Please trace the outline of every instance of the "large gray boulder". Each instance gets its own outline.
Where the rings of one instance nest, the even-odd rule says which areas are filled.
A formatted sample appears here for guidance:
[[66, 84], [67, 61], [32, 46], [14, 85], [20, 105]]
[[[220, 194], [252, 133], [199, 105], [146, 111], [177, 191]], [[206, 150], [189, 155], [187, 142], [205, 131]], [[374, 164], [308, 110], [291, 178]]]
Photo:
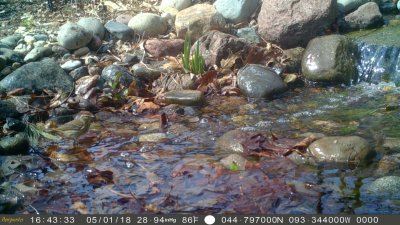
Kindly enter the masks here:
[[238, 85], [240, 89], [247, 97], [256, 98], [267, 98], [271, 97], [276, 94], [284, 92], [287, 88], [285, 84], [282, 80], [279, 75], [278, 75], [270, 68], [255, 64], [250, 64], [238, 71]]
[[263, 0], [261, 10], [258, 17], [259, 31], [260, 34], [265, 40], [276, 43], [284, 48], [290, 48], [304, 46], [313, 38], [322, 32], [326, 27], [331, 25], [335, 20], [337, 16], [337, 7], [336, 0], [309, 0], [305, 1], [291, 0]]
[[87, 30], [92, 32], [94, 36], [95, 35], [97, 36], [101, 39], [103, 39], [105, 34], [105, 29], [102, 23], [99, 19], [92, 17], [86, 17], [82, 18], [76, 23]]
[[135, 16], [129, 21], [128, 26], [137, 34], [144, 37], [154, 37], [158, 35], [165, 34], [167, 30], [167, 24], [163, 19], [163, 18], [155, 14], [151, 13], [140, 13]]
[[342, 164], [363, 165], [367, 164], [369, 160], [374, 153], [368, 141], [360, 137], [356, 136], [333, 136], [329, 137], [324, 137], [317, 140], [312, 143], [308, 148], [310, 152], [314, 157], [317, 162], [324, 163], [335, 163]]
[[226, 20], [231, 22], [236, 23], [242, 22], [250, 18], [251, 15], [253, 14], [260, 4], [260, 0], [218, 0], [216, 1], [215, 1], [214, 5], [216, 9]]
[[356, 62], [354, 54], [355, 52], [355, 47], [348, 38], [342, 35], [329, 35], [316, 38], [310, 41], [303, 55], [302, 64], [302, 72], [307, 80], [319, 82], [349, 83], [357, 75], [356, 66]]
[[13, 72], [0, 81], [0, 90], [9, 91], [19, 88], [23, 88], [27, 91], [30, 91], [34, 89], [40, 91], [44, 89], [47, 89], [56, 91], [60, 90], [64, 92], [69, 92], [73, 90], [74, 83], [72, 77], [67, 74], [54, 60], [49, 58], [46, 58], [39, 62], [32, 62], [24, 65]]
[[73, 50], [86, 46], [91, 40], [93, 36], [93, 32], [85, 29], [85, 28], [77, 24], [69, 22], [67, 22], [67, 23], [60, 27], [59, 31], [58, 32], [57, 40], [60, 45], [69, 50]]
[[379, 5], [374, 2], [370, 2], [361, 6], [355, 11], [349, 14], [345, 17], [345, 20], [349, 25], [352, 29], [363, 29], [367, 28], [378, 27], [383, 25], [383, 18], [378, 6]]

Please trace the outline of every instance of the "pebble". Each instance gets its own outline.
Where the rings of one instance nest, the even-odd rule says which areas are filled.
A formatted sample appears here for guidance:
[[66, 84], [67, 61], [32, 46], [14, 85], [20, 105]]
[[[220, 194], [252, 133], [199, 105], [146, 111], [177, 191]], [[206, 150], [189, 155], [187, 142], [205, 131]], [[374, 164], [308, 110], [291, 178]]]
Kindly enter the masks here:
[[166, 93], [165, 94], [165, 102], [168, 104], [191, 105], [189, 106], [198, 106], [203, 104], [205, 99], [203, 94], [201, 91], [193, 90], [173, 90], [175, 91], [170, 91]]
[[81, 66], [82, 66], [82, 62], [79, 60], [68, 60], [68, 61], [62, 64], [61, 67], [63, 69], [67, 71], [71, 71]]
[[73, 53], [76, 57], [80, 57], [87, 54], [87, 52], [88, 54], [90, 50], [89, 48], [85, 46], [85, 47], [80, 48], [74, 51]]
[[167, 137], [165, 133], [152, 133], [148, 134], [144, 134], [139, 136], [139, 142], [160, 142], [166, 139]]

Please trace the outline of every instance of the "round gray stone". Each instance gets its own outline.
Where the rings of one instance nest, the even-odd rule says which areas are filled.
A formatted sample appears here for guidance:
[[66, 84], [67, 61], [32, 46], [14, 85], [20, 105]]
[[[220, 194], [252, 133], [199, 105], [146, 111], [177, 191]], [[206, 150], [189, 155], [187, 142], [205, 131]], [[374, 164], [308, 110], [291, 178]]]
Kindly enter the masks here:
[[43, 58], [44, 57], [48, 56], [52, 54], [52, 49], [49, 47], [35, 47], [25, 56], [24, 61], [27, 62], [31, 62], [39, 60]]
[[60, 28], [58, 32], [57, 40], [60, 45], [69, 50], [73, 50], [86, 46], [91, 40], [93, 36], [93, 32], [88, 30], [77, 24], [69, 22], [67, 22], [67, 23], [60, 27]]
[[155, 14], [151, 13], [140, 13], [132, 18], [129, 22], [128, 25], [131, 29], [133, 29], [135, 33], [141, 36], [148, 37], [154, 37], [158, 35], [165, 34], [167, 30], [167, 25], [163, 19], [159, 16]]
[[105, 34], [105, 29], [102, 23], [99, 19], [92, 17], [86, 17], [82, 18], [76, 23], [81, 26], [87, 30], [92, 32], [94, 36], [95, 35], [101, 38], [102, 39], [103, 39]]
[[105, 25], [106, 30], [112, 35], [116, 37], [118, 39], [124, 41], [130, 41], [132, 38], [133, 40], [134, 32], [130, 27], [125, 24], [114, 21], [108, 21]]

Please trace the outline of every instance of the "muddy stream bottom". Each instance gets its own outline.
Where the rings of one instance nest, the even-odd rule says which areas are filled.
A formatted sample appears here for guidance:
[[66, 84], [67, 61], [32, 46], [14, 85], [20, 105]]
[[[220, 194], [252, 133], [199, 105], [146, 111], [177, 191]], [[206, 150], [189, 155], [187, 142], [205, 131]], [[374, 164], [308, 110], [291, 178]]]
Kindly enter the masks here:
[[[254, 101], [241, 97], [209, 97], [206, 105], [200, 108], [169, 106], [163, 109], [169, 119], [169, 124], [163, 133], [159, 128], [159, 113], [135, 116], [131, 113], [98, 112], [89, 132], [81, 138], [79, 147], [73, 149], [69, 140], [59, 142], [43, 141], [33, 150], [31, 155], [20, 157], [18, 163], [22, 171], [11, 176], [9, 181], [26, 189], [24, 205], [17, 213], [33, 213], [37, 211], [43, 213], [115, 213], [227, 213], [260, 214], [318, 213], [331, 214], [400, 213], [400, 201], [393, 199], [384, 199], [368, 194], [365, 190], [370, 183], [380, 177], [400, 174], [399, 163], [388, 167], [383, 159], [387, 156], [400, 157], [399, 89], [388, 83], [376, 85], [364, 84], [343, 88], [307, 88], [297, 89], [273, 101]], [[357, 135], [366, 139], [378, 153], [367, 167], [349, 168], [297, 165], [284, 157], [253, 157], [248, 159], [250, 163], [244, 171], [222, 166], [221, 159], [230, 153], [215, 149], [215, 144], [218, 138], [233, 129], [248, 129], [266, 133], [272, 132], [279, 137], [298, 139], [310, 133], [320, 133], [327, 136], [340, 135]]]

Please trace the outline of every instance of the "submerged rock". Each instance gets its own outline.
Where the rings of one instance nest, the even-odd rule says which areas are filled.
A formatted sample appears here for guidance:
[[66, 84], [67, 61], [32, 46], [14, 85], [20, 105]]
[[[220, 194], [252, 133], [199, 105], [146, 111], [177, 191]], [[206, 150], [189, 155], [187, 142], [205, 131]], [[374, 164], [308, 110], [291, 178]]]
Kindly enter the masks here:
[[302, 63], [302, 71], [307, 80], [320, 82], [349, 83], [356, 78], [357, 73], [356, 68], [356, 60], [354, 55], [356, 50], [355, 47], [346, 36], [338, 35], [331, 35], [315, 38], [309, 42], [303, 56]]
[[400, 197], [400, 177], [398, 176], [386, 176], [377, 179], [368, 186], [367, 191], [371, 194], [379, 196], [383, 195], [386, 196], [395, 197], [393, 198], [399, 199]]
[[374, 153], [369, 144], [367, 140], [357, 136], [333, 136], [331, 137], [324, 137], [317, 140], [312, 143], [308, 148], [310, 152], [315, 158], [316, 161], [320, 163], [327, 163], [348, 164], [357, 166], [360, 165], [366, 165], [369, 161]]
[[15, 135], [11, 136], [7, 136], [0, 139], [0, 155], [10, 155], [27, 154], [29, 150], [30, 145], [29, 141], [24, 133], [18, 133]]
[[184, 105], [197, 106], [202, 105], [204, 102], [204, 96], [202, 92], [201, 91], [193, 90], [173, 90], [175, 91], [170, 91], [166, 93], [165, 94], [165, 102], [169, 104], [175, 104]]
[[234, 153], [239, 153], [239, 154], [244, 152], [244, 148], [242, 144], [241, 143], [245, 141], [247, 137], [247, 133], [241, 130], [232, 130], [227, 132], [217, 139], [216, 143], [216, 147], [215, 150], [217, 155], [228, 155]]
[[260, 65], [254, 64], [249, 64], [242, 68], [238, 73], [238, 85], [241, 90], [247, 97], [256, 98], [265, 98], [271, 97], [276, 94], [284, 92], [287, 88], [285, 84], [279, 76], [271, 69]]

